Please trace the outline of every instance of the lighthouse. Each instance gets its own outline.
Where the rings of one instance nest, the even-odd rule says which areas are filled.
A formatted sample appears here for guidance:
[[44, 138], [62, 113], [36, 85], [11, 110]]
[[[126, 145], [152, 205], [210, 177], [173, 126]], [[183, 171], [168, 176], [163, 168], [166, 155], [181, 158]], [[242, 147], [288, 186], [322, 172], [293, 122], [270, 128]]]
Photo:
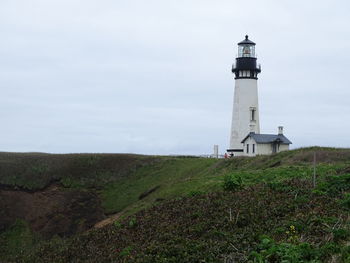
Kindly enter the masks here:
[[289, 145], [293, 143], [283, 134], [283, 126], [278, 126], [278, 134], [260, 134], [259, 110], [258, 97], [258, 87], [257, 85], [258, 75], [261, 71], [261, 66], [257, 62], [255, 51], [255, 43], [250, 40], [246, 34], [244, 41], [238, 42], [238, 55], [235, 62], [232, 67], [232, 71], [235, 81], [232, 118], [230, 138], [230, 148], [226, 151], [232, 156], [252, 156], [279, 153], [278, 152], [289, 150]]
[[230, 147], [227, 151], [233, 156], [239, 156], [244, 155], [244, 152], [242, 140], [251, 132], [259, 134], [260, 132], [258, 97], [258, 84], [257, 86], [258, 75], [261, 71], [261, 66], [257, 64], [257, 58], [255, 52], [255, 48], [256, 44], [248, 38], [247, 34], [244, 40], [238, 43], [238, 55], [235, 62], [232, 67], [232, 72], [234, 75], [235, 81], [232, 118], [230, 138]]

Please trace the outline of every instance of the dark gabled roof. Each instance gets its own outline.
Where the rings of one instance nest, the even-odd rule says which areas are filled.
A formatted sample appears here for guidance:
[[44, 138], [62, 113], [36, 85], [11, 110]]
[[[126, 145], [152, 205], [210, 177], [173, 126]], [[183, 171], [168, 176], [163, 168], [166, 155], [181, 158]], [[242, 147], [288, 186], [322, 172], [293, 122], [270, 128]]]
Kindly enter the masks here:
[[246, 35], [245, 38], [246, 39], [238, 43], [238, 45], [246, 45], [244, 44], [252, 45], [256, 45], [254, 42], [248, 39], [248, 35]]
[[253, 138], [256, 142], [257, 143], [265, 144], [274, 142], [284, 144], [291, 144], [293, 143], [282, 134], [277, 135], [271, 134], [258, 134], [250, 132], [242, 141], [242, 143], [249, 137]]

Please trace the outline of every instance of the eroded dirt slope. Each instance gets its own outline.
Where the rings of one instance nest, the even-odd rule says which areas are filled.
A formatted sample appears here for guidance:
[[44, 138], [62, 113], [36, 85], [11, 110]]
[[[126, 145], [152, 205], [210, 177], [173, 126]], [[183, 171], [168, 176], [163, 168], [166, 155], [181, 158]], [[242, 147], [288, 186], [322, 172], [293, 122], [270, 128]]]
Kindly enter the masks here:
[[55, 185], [44, 190], [33, 192], [29, 192], [18, 190], [0, 190], [0, 209], [2, 213], [0, 217], [0, 229], [5, 229], [12, 224], [15, 220], [20, 219], [27, 222], [32, 230], [40, 234], [44, 237], [49, 238], [56, 234], [60, 236], [68, 236], [75, 233], [87, 230], [97, 222], [104, 218], [104, 216], [98, 196], [92, 192], [76, 189], [65, 189]]

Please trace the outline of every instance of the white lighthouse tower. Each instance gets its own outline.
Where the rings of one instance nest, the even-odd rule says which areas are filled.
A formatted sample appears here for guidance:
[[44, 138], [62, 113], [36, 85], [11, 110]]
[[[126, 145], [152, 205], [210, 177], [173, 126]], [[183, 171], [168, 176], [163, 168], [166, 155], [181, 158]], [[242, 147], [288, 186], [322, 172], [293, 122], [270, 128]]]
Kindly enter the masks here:
[[232, 122], [230, 138], [230, 147], [227, 151], [233, 156], [239, 156], [244, 155], [244, 151], [242, 141], [250, 132], [258, 134], [260, 133], [258, 100], [258, 89], [257, 85], [258, 75], [261, 71], [261, 67], [257, 63], [257, 59], [255, 53], [255, 43], [248, 39], [247, 35], [244, 40], [238, 43], [238, 56], [234, 65], [233, 63], [232, 71], [235, 77], [235, 82], [233, 106]]

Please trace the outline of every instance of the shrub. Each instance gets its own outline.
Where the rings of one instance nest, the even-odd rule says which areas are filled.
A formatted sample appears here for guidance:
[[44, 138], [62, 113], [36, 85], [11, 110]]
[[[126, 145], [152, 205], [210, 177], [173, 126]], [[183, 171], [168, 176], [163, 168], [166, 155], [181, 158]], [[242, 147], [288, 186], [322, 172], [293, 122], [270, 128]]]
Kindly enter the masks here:
[[120, 255], [122, 257], [126, 257], [130, 256], [130, 255], [132, 251], [132, 248], [133, 247], [129, 246], [125, 248], [120, 252], [119, 256]]
[[340, 201], [341, 204], [345, 209], [350, 210], [350, 194], [348, 193], [347, 193], [343, 196], [345, 197], [341, 200]]
[[3, 262], [4, 257], [8, 254], [17, 254], [24, 251], [26, 249], [30, 248], [34, 242], [34, 235], [30, 229], [28, 223], [22, 220], [17, 219], [12, 226], [5, 231], [0, 234], [0, 261]]
[[350, 246], [345, 246], [341, 248], [341, 257], [343, 261], [344, 262], [350, 262]]
[[122, 224], [117, 220], [115, 222], [114, 220], [113, 226], [114, 224], [115, 228], [120, 229], [118, 228], [122, 228]]
[[348, 230], [340, 228], [341, 229], [336, 229], [332, 231], [334, 238], [336, 241], [345, 240], [349, 238], [350, 236], [350, 234]]
[[258, 247], [257, 251], [251, 252], [250, 257], [254, 262], [309, 262], [309, 260], [318, 259], [318, 256], [315, 250], [314, 251], [310, 244], [306, 243], [295, 244], [287, 243], [277, 243], [269, 237], [263, 236]]
[[189, 192], [188, 196], [192, 197], [197, 196], [204, 194], [204, 192], [197, 190], [193, 190]]
[[224, 181], [223, 186], [224, 190], [229, 191], [235, 191], [242, 187], [242, 180], [241, 176], [238, 176], [233, 174], [229, 174], [224, 177]]
[[333, 255], [337, 254], [341, 252], [341, 247], [335, 243], [333, 242], [329, 242], [323, 245], [323, 246], [319, 248], [320, 253], [322, 258], [326, 258], [332, 255]]
[[[335, 256], [343, 257], [341, 258], [345, 259], [349, 259], [349, 251], [348, 246], [342, 247], [332, 242], [328, 242], [318, 247], [314, 247], [310, 244], [305, 242], [303, 243], [296, 242], [292, 243], [278, 243], [270, 237], [266, 236], [262, 236], [256, 250], [250, 253], [250, 259], [254, 262], [288, 262], [292, 263], [303, 262], [329, 262], [329, 259]], [[345, 260], [344, 262], [350, 262]]]
[[289, 192], [295, 189], [293, 187], [282, 182], [270, 182], [266, 184], [268, 185], [267, 186], [272, 190], [279, 192]]
[[317, 188], [318, 192], [325, 192], [333, 196], [335, 196], [341, 194], [346, 191], [350, 191], [350, 174], [342, 174], [344, 175], [331, 176], [327, 177], [325, 182], [320, 183]]
[[132, 228], [136, 227], [137, 223], [136, 218], [134, 217], [130, 219], [129, 223], [129, 227]]

